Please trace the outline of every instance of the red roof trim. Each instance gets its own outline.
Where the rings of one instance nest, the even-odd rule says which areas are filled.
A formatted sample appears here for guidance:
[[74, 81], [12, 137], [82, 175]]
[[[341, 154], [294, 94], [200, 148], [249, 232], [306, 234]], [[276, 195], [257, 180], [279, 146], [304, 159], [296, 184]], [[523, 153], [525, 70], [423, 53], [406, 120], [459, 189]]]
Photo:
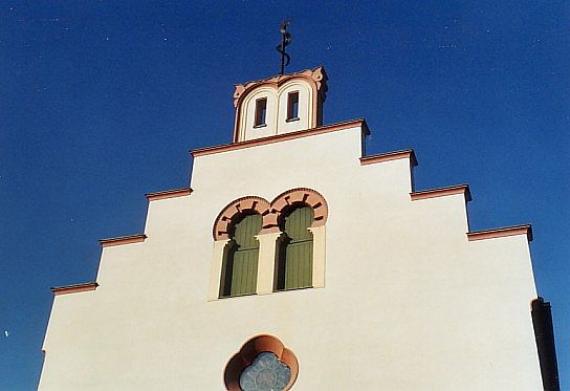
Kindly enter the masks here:
[[395, 160], [400, 159], [409, 158], [412, 166], [417, 166], [417, 160], [414, 152], [411, 148], [407, 150], [394, 151], [389, 152], [366, 156], [360, 157], [360, 161], [361, 165], [368, 165], [382, 162]]
[[410, 193], [411, 198], [413, 201], [444, 196], [460, 194], [464, 194], [466, 201], [471, 201], [471, 196], [468, 184], [462, 184], [453, 186], [420, 191]]
[[194, 149], [190, 152], [194, 158], [206, 155], [231, 151], [269, 144], [300, 138], [336, 131], [352, 128], [357, 126], [361, 126], [364, 134], [367, 135], [370, 133], [367, 125], [365, 119], [356, 119], [354, 120], [298, 131], [245, 141], [217, 146]]
[[103, 239], [99, 240], [99, 242], [103, 248], [108, 247], [119, 245], [133, 243], [142, 242], [148, 237], [144, 234], [139, 234], [135, 235], [126, 236], [111, 238]]
[[476, 231], [467, 233], [468, 240], [471, 241], [505, 237], [519, 235], [526, 235], [529, 242], [533, 240], [532, 227], [529, 223], [524, 225], [521, 225], [485, 230]]
[[87, 283], [84, 283], [50, 288], [53, 294], [56, 296], [74, 293], [89, 291], [95, 290], [99, 285], [97, 282], [91, 282]]
[[157, 192], [148, 193], [144, 196], [150, 201], [154, 201], [164, 199], [179, 197], [191, 195], [190, 194], [194, 191], [190, 188], [181, 188], [179, 189], [175, 189]]

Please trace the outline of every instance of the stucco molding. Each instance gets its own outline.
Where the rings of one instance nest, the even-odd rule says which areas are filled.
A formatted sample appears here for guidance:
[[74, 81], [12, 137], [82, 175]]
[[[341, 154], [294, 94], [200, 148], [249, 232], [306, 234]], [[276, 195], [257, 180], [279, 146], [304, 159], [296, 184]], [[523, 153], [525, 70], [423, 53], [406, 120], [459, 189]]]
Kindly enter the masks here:
[[526, 225], [521, 225], [506, 227], [497, 228], [493, 229], [468, 232], [467, 235], [469, 241], [474, 241], [488, 239], [499, 238], [520, 235], [526, 235], [527, 239], [529, 242], [533, 240], [532, 226], [529, 224], [524, 224]]
[[246, 196], [230, 202], [226, 207], [225, 206], [215, 220], [213, 231], [214, 240], [222, 240], [229, 239], [229, 231], [232, 221], [239, 215], [245, 212], [259, 213], [262, 217], [262, 229], [265, 225], [265, 218], [270, 212], [270, 205], [268, 201], [261, 197], [255, 196]]
[[119, 237], [109, 238], [99, 240], [100, 245], [104, 248], [109, 247], [120, 245], [142, 242], [146, 240], [147, 236], [144, 234], [137, 234], [135, 235], [123, 236]]
[[409, 149], [407, 150], [403, 150], [377, 154], [373, 155], [365, 156], [359, 158], [360, 163], [362, 166], [402, 159], [409, 159], [412, 166], [417, 166], [417, 160], [413, 149]]
[[87, 283], [83, 283], [64, 286], [54, 287], [50, 288], [54, 296], [66, 295], [67, 294], [82, 292], [91, 291], [95, 290], [99, 285], [97, 282], [89, 282]]
[[230, 359], [225, 368], [224, 373], [224, 382], [225, 386], [228, 391], [242, 391], [239, 383], [241, 374], [248, 366], [252, 364], [258, 354], [265, 352], [270, 352], [276, 355], [279, 360], [290, 368], [291, 372], [291, 376], [289, 382], [283, 390], [285, 391], [290, 390], [298, 377], [299, 369], [299, 363], [294, 353], [285, 347], [283, 343], [277, 338], [270, 335], [260, 335], [251, 339], [243, 345], [239, 351]]
[[182, 188], [178, 189], [175, 189], [148, 193], [144, 195], [149, 201], [153, 201], [171, 198], [187, 196], [191, 194], [194, 191], [190, 188]]
[[413, 201], [426, 199], [453, 195], [462, 194], [464, 195], [466, 201], [471, 201], [471, 196], [468, 184], [461, 184], [458, 185], [446, 187], [427, 190], [414, 192], [410, 193], [411, 199]]
[[368, 135], [370, 132], [364, 119], [355, 119], [353, 120], [347, 121], [329, 125], [321, 126], [310, 129], [303, 130], [255, 139], [229, 144], [195, 149], [190, 151], [191, 155], [195, 158], [207, 155], [232, 151], [253, 147], [277, 143], [279, 142], [322, 134], [331, 132], [344, 130], [356, 127], [362, 127], [363, 136]]

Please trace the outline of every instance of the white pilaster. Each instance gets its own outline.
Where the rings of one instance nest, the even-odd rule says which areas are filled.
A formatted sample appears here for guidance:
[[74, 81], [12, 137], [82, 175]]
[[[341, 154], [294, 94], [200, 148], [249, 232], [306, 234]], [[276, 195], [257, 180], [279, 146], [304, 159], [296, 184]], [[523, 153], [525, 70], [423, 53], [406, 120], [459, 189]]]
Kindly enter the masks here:
[[214, 241], [214, 246], [212, 260], [211, 259], [210, 276], [208, 294], [208, 301], [216, 300], [219, 298], [220, 284], [222, 266], [224, 249], [226, 245], [231, 239], [225, 239], [221, 240]]
[[325, 286], [325, 272], [326, 240], [326, 231], [325, 226], [308, 227], [308, 229], [313, 235], [313, 259], [312, 282], [312, 286], [315, 288], [321, 288]]
[[276, 256], [276, 247], [277, 239], [281, 236], [282, 232], [276, 232], [274, 233], [269, 233], [257, 235], [256, 237], [259, 242], [259, 259], [258, 268], [257, 291], [257, 295], [271, 294], [274, 290], [274, 279]]

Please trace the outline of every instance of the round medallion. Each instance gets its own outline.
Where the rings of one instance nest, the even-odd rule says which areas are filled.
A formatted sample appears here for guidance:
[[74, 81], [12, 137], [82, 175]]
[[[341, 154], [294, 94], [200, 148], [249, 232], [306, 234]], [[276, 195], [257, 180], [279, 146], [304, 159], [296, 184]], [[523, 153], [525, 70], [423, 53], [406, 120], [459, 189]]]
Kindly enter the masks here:
[[279, 339], [270, 335], [259, 335], [248, 340], [228, 362], [224, 370], [224, 384], [227, 391], [289, 391], [298, 377], [299, 369], [299, 363], [294, 353], [283, 345]]
[[289, 367], [280, 361], [278, 357], [274, 353], [268, 352], [261, 352], [255, 359], [252, 364], [243, 371], [240, 377], [240, 386], [243, 391], [283, 391], [291, 379], [291, 371]]

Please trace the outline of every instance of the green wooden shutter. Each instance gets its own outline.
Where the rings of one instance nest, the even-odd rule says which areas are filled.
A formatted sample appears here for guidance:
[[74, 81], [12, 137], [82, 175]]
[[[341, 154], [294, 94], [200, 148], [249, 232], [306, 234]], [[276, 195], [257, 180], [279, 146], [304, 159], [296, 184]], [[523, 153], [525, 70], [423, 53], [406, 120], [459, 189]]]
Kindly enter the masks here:
[[313, 221], [313, 210], [309, 207], [302, 207], [294, 210], [285, 218], [285, 230], [286, 238], [284, 244], [285, 245], [284, 257], [284, 265], [278, 269], [284, 274], [284, 278], [278, 279], [282, 281], [282, 289], [291, 289], [308, 287], [312, 287], [313, 241], [312, 233], [308, 229], [311, 225]]
[[254, 236], [258, 234], [261, 229], [262, 223], [262, 219], [260, 215], [256, 214], [246, 216], [235, 225], [232, 239], [228, 244], [224, 252], [221, 281], [222, 283], [220, 296], [225, 297], [251, 294], [256, 292], [258, 262], [259, 250], [259, 243]]

